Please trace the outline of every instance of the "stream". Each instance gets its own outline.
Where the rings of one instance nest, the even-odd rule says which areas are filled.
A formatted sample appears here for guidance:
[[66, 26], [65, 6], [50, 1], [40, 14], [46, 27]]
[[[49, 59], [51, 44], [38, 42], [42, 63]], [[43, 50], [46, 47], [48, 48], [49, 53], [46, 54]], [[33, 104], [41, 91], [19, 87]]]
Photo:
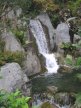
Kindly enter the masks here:
[[[78, 70], [75, 71], [71, 73], [63, 74], [58, 73], [56, 74], [50, 74], [52, 75], [45, 74], [39, 75], [34, 78], [32, 78], [32, 95], [33, 95], [35, 99], [34, 103], [35, 105], [35, 103], [38, 104], [42, 102], [41, 99], [41, 95], [47, 92], [47, 87], [50, 86], [56, 86], [58, 88], [58, 92], [65, 93], [63, 92], [71, 93], [75, 92], [76, 93], [81, 91], [81, 84], [80, 82], [76, 77], [77, 74], [80, 73], [80, 70], [76, 71]], [[62, 105], [60, 106], [58, 102], [57, 103], [53, 97], [53, 103], [59, 107], [57, 108], [69, 108], [71, 107], [67, 104]], [[51, 102], [52, 98], [52, 97], [48, 100], [47, 96], [46, 98], [43, 99], [43, 101], [47, 101], [46, 100], [50, 102]]]
[[[59, 66], [57, 63], [57, 61], [54, 54], [49, 51], [48, 44], [46, 37], [46, 33], [45, 35], [43, 27], [40, 21], [36, 19], [34, 20], [30, 20], [30, 29], [33, 35], [36, 40], [36, 43], [38, 47], [39, 53], [42, 54], [45, 59], [46, 63], [45, 65], [47, 69], [47, 72], [45, 74], [39, 75], [33, 78], [32, 77], [31, 83], [32, 81], [32, 92], [33, 102], [33, 106], [36, 105], [34, 106], [39, 106], [45, 102], [47, 102], [47, 101], [53, 105], [53, 108], [71, 108], [70, 106], [71, 102], [69, 97], [68, 99], [66, 98], [71, 96], [65, 96], [63, 100], [64, 102], [65, 103], [56, 101], [55, 97], [52, 95], [48, 96], [47, 89], [47, 87], [52, 86], [56, 87], [58, 88], [58, 92], [65, 93], [65, 92], [69, 94], [70, 93], [74, 92], [78, 92], [81, 91], [81, 84], [76, 77], [77, 71], [75, 70], [74, 72], [66, 74], [67, 73], [63, 74], [57, 73]], [[40, 107], [36, 107], [34, 108], [38, 108]]]

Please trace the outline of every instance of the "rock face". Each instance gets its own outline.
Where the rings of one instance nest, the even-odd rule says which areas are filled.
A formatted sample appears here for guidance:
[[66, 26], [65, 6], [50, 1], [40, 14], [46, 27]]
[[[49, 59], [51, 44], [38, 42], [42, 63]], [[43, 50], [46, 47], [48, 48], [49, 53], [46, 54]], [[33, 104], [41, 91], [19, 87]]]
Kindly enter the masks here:
[[67, 24], [66, 23], [62, 23], [58, 25], [56, 31], [56, 45], [59, 46], [63, 43], [61, 42], [67, 43], [65, 42], [70, 42], [69, 28]]
[[48, 86], [47, 89], [48, 93], [55, 94], [58, 90], [58, 88], [54, 86]]
[[60, 67], [58, 71], [60, 73], [71, 73], [73, 69], [71, 66], [64, 65], [60, 65]]
[[56, 102], [60, 104], [61, 105], [69, 105], [70, 103], [70, 97], [68, 93], [57, 93], [55, 96], [55, 98]]
[[74, 43], [79, 42], [81, 39], [81, 37], [78, 35], [74, 34]]
[[42, 24], [46, 26], [47, 27], [50, 40], [50, 46], [52, 51], [54, 49], [55, 39], [55, 31], [53, 27], [49, 17], [47, 13], [42, 13], [44, 14], [40, 14], [37, 18], [38, 19], [42, 22]]
[[30, 81], [29, 80], [26, 76], [21, 69], [22, 68], [18, 65], [20, 64], [15, 63], [9, 63], [1, 67], [0, 74], [0, 75], [2, 78], [0, 80], [0, 90], [3, 89], [8, 91], [9, 92], [10, 92], [17, 89], [21, 89], [22, 86], [26, 84], [26, 82]]
[[20, 43], [18, 42], [16, 38], [13, 34], [12, 32], [7, 32], [2, 34], [2, 38], [5, 42], [5, 51], [9, 51], [13, 52], [20, 51], [24, 52], [24, 50]]
[[41, 67], [39, 59], [36, 54], [35, 52], [36, 51], [32, 49], [34, 48], [30, 47], [27, 51], [27, 55], [25, 63], [24, 62], [25, 67], [26, 71], [25, 69], [27, 75], [29, 76], [39, 73], [41, 71]]

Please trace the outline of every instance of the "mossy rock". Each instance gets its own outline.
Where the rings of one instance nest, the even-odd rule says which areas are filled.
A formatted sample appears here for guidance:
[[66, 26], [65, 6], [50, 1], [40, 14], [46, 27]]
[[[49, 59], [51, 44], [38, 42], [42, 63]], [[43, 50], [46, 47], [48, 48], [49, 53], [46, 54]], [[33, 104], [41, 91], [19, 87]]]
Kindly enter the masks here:
[[46, 102], [42, 104], [41, 107], [42, 108], [59, 108], [57, 106], [53, 104], [53, 105], [48, 102]]

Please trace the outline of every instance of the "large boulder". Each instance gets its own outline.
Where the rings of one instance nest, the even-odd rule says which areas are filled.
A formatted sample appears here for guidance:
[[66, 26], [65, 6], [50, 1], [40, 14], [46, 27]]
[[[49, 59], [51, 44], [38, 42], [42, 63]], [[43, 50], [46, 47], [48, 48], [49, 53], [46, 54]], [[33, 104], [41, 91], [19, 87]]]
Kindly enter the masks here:
[[37, 19], [39, 19], [42, 23], [44, 25], [47, 27], [50, 40], [50, 47], [52, 51], [54, 49], [55, 39], [55, 31], [49, 17], [47, 13], [44, 13], [40, 14], [38, 17], [37, 15]]
[[28, 47], [26, 59], [24, 63], [24, 67], [27, 75], [29, 76], [34, 75], [40, 72], [41, 72], [41, 66], [40, 61], [35, 51], [31, 46], [29, 49]]
[[20, 51], [24, 52], [24, 50], [20, 43], [19, 44], [19, 40], [18, 42], [17, 40], [13, 33], [11, 32], [5, 32], [2, 34], [2, 38], [5, 42], [5, 51], [9, 51], [13, 52]]
[[58, 88], [54, 86], [47, 86], [47, 89], [48, 93], [52, 94], [56, 94], [54, 93], [58, 92]]
[[8, 91], [8, 92], [12, 92], [12, 91], [17, 89], [21, 89], [22, 86], [26, 84], [29, 80], [25, 74], [23, 72], [20, 66], [18, 65], [20, 64], [14, 63], [7, 63], [7, 64], [1, 67], [0, 74], [1, 77], [0, 82], [0, 91], [2, 89]]
[[70, 41], [69, 28], [67, 23], [61, 23], [57, 26], [56, 33], [56, 45], [58, 46], [58, 50], [60, 50], [60, 48], [59, 48], [62, 43], [64, 42], [65, 43], [69, 43]]

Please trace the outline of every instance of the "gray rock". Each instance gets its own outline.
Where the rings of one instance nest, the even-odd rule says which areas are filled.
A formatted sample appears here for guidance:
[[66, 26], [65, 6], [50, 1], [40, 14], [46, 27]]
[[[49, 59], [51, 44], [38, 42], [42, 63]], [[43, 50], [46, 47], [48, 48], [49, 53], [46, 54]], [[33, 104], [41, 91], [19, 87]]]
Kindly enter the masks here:
[[55, 39], [55, 31], [53, 27], [49, 17], [47, 13], [42, 13], [44, 14], [39, 14], [41, 15], [37, 16], [37, 20], [38, 18], [42, 23], [43, 24], [48, 28], [48, 30], [50, 41], [50, 46], [52, 50], [54, 49]]
[[59, 48], [60, 46], [63, 42], [66, 43], [68, 42], [69, 44], [70, 40], [69, 29], [68, 24], [64, 23], [62, 23], [58, 25], [56, 31], [56, 44]]
[[29, 50], [28, 48], [27, 55], [26, 59], [24, 63], [26, 74], [29, 76], [36, 74], [40, 72], [41, 72], [41, 68], [40, 61], [36, 54], [32, 48], [30, 48]]
[[0, 75], [2, 78], [0, 80], [0, 90], [3, 89], [8, 91], [9, 92], [13, 91], [14, 90], [19, 89], [23, 86], [21, 85], [27, 84], [25, 83], [29, 81], [29, 80], [23, 72], [20, 66], [18, 65], [20, 64], [14, 63], [9, 63], [1, 67], [0, 74]]
[[24, 50], [20, 43], [18, 42], [16, 38], [12, 32], [5, 32], [2, 34], [2, 38], [5, 42], [5, 51], [9, 51], [13, 52], [20, 51], [24, 52]]
[[81, 39], [81, 37], [78, 35], [74, 34], [74, 43], [79, 42]]
[[48, 85], [47, 90], [49, 93], [54, 94], [58, 91], [58, 88], [54, 86], [49, 86]]
[[16, 11], [16, 16], [19, 17], [20, 17], [20, 16], [22, 13], [22, 9], [20, 8], [19, 7]]
[[10, 9], [6, 10], [10, 12], [8, 12], [7, 17], [9, 19], [13, 19], [15, 16], [14, 10], [9, 11]]
[[70, 97], [68, 93], [58, 93], [55, 95], [55, 99], [58, 104], [63, 105], [69, 105], [70, 103]]
[[[9, 7], [6, 11], [7, 12], [6, 17], [7, 18], [11, 20], [15, 19], [15, 18], [20, 16], [22, 13], [22, 9], [20, 8], [14, 9], [14, 10]], [[2, 15], [4, 15], [6, 13], [4, 12]]]
[[71, 73], [74, 67], [65, 65], [60, 65], [58, 72], [61, 73]]

